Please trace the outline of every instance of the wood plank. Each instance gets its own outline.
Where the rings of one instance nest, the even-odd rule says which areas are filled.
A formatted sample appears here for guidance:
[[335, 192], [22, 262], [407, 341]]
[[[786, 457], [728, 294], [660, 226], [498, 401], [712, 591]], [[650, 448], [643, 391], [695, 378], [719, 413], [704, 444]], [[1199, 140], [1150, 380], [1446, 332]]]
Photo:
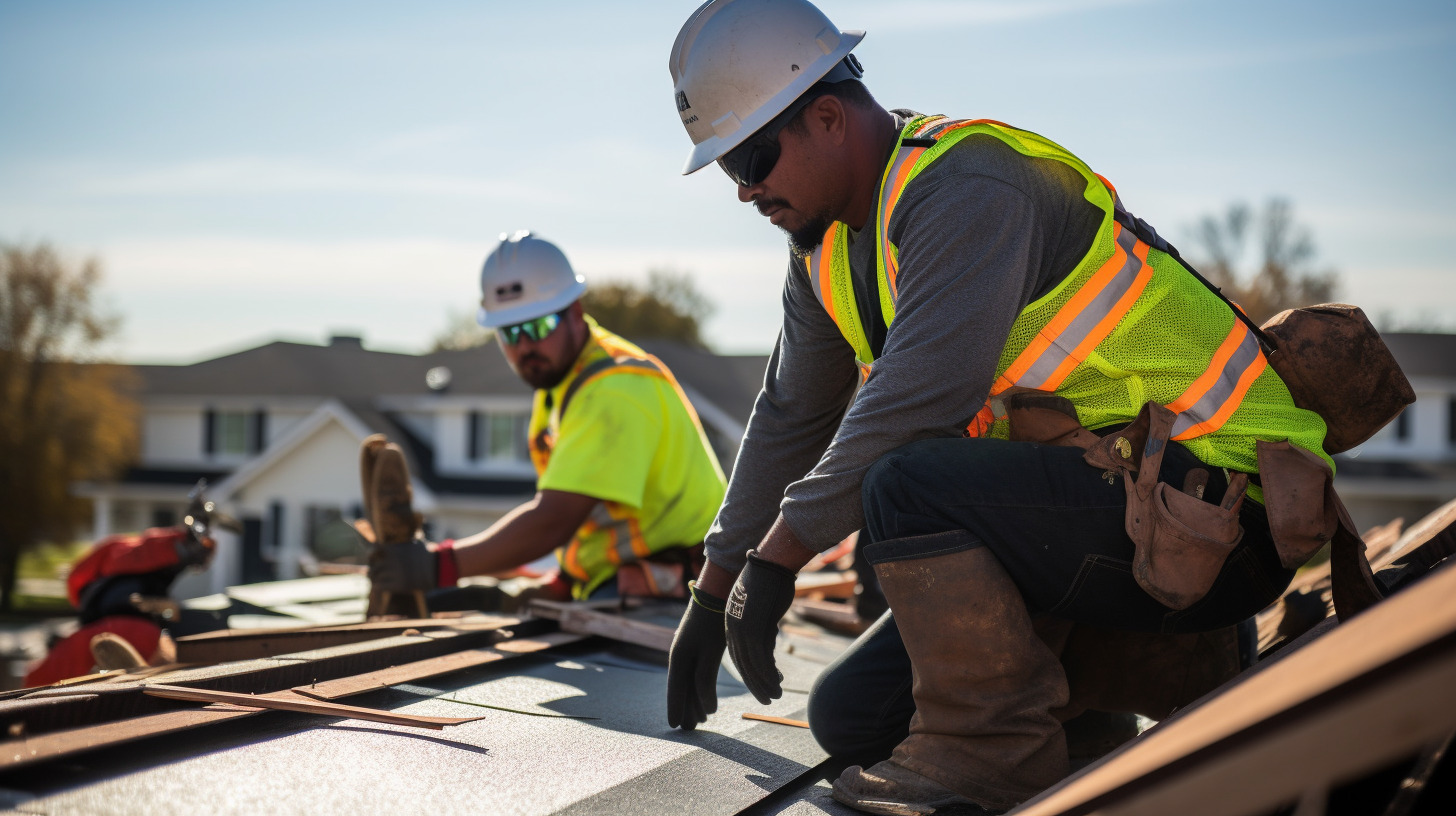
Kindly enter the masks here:
[[258, 631], [227, 630], [184, 637], [176, 640], [177, 661], [183, 663], [208, 664], [264, 658], [343, 645], [399, 635], [410, 630], [484, 631], [501, 629], [520, 623], [520, 618], [478, 615], [468, 618], [440, 620], [432, 619], [411, 619]]
[[210, 706], [205, 708], [169, 711], [112, 722], [8, 740], [0, 744], [0, 772], [92, 749], [119, 745], [146, 738], [263, 714], [265, 709], [251, 707], [245, 709], [232, 706]]
[[749, 712], [746, 712], [741, 715], [742, 719], [767, 722], [771, 723], [803, 728], [810, 728], [809, 723], [805, 721]]
[[801, 572], [795, 579], [795, 598], [852, 598], [858, 582], [856, 574], [852, 571], [846, 572]]
[[537, 600], [530, 603], [530, 610], [535, 615], [539, 609], [544, 617], [555, 617], [563, 631], [581, 634], [595, 635], [663, 651], [669, 651], [676, 630], [670, 627], [629, 619], [619, 615], [604, 613], [570, 603]]
[[[492, 646], [501, 640], [503, 632], [437, 630], [431, 637], [395, 637], [380, 641], [351, 644], [310, 653], [169, 672], [165, 677], [170, 684], [235, 692], [269, 692], [353, 675], [464, 650]], [[68, 688], [34, 690], [22, 699], [0, 700], [0, 734], [19, 727], [27, 734], [42, 734], [171, 710], [173, 704], [143, 694], [141, 683], [119, 681], [101, 684], [94, 683]], [[550, 621], [525, 620], [511, 630], [520, 636], [531, 636], [555, 629], [556, 625]], [[47, 699], [63, 693], [67, 698]]]
[[1456, 569], [1444, 569], [1366, 611], [1217, 695], [1155, 727], [1129, 745], [1017, 810], [1020, 816], [1062, 816], [1088, 813], [1155, 814], [1235, 814], [1267, 812], [1307, 791], [1360, 771], [1371, 770], [1456, 728], [1456, 699], [1448, 691], [1456, 685]]
[[331, 700], [378, 690], [402, 683], [406, 683], [538, 652], [585, 639], [586, 635], [559, 632], [545, 635], [533, 639], [505, 641], [493, 647], [459, 652], [413, 662], [376, 671], [293, 688], [296, 693], [319, 700]]
[[307, 698], [289, 691], [258, 695], [233, 693], [158, 684], [147, 684], [143, 690], [146, 695], [168, 699], [216, 703], [230, 703], [235, 705], [344, 718], [439, 730], [448, 725], [456, 725], [485, 718], [481, 717], [456, 718], [419, 716], [347, 705]]

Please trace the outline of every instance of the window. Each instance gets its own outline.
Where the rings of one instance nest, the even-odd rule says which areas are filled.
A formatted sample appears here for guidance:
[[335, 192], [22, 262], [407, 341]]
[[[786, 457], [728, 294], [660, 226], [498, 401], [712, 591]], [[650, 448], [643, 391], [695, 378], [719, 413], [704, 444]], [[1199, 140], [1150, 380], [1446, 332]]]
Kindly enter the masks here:
[[528, 459], [526, 434], [529, 419], [526, 414], [515, 413], [471, 411], [467, 417], [468, 431], [467, 456], [472, 461], [524, 461]]
[[227, 411], [207, 410], [204, 417], [204, 439], [203, 446], [205, 454], [230, 456], [249, 455], [261, 452], [266, 441], [267, 425], [267, 415], [265, 411]]

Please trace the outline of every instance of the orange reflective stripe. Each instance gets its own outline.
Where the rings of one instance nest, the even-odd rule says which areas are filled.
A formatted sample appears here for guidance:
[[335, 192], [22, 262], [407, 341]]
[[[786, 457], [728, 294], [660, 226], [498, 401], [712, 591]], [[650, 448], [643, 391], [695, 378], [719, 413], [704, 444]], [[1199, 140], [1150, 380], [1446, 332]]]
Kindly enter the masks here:
[[1207, 369], [1168, 408], [1176, 414], [1171, 438], [1178, 441], [1194, 438], [1216, 431], [1236, 409], [1254, 381], [1264, 369], [1267, 362], [1257, 339], [1243, 322], [1236, 319], [1231, 330], [1214, 355]]
[[1145, 262], [1149, 247], [1114, 222], [1115, 252], [1058, 312], [995, 382], [991, 393], [998, 394], [1014, 385], [1049, 391], [1055, 390], [1078, 364], [1114, 329], [1142, 293], [1152, 276], [1152, 267]]
[[581, 542], [579, 538], [574, 538], [567, 548], [561, 560], [563, 569], [575, 579], [584, 582], [589, 580], [589, 575], [581, 565], [579, 553]]
[[967, 425], [966, 435], [972, 438], [979, 437], [988, 432], [994, 423], [996, 417], [989, 399]]
[[812, 271], [815, 277], [815, 292], [829, 317], [838, 324], [838, 318], [833, 301], [832, 282], [832, 269], [835, 247], [835, 230], [832, 225], [826, 232], [822, 242], [814, 252]]
[[879, 223], [880, 235], [879, 243], [892, 301], [898, 297], [897, 274], [898, 270], [898, 262], [891, 248], [891, 243], [888, 238], [889, 223], [896, 204], [910, 173], [916, 162], [927, 148], [921, 147], [905, 148], [901, 147], [887, 174], [888, 185], [881, 194]]

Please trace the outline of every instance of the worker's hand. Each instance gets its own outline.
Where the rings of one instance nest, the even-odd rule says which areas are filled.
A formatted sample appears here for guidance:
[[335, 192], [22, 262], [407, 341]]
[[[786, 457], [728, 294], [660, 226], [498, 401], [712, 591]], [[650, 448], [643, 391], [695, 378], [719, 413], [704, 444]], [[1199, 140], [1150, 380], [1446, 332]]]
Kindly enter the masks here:
[[781, 673], [777, 670], [773, 656], [779, 622], [792, 603], [795, 590], [795, 573], [788, 568], [764, 559], [755, 552], [749, 552], [746, 565], [733, 587], [727, 605], [726, 630], [729, 653], [748, 689], [759, 702], [765, 704], [782, 696]]
[[368, 576], [374, 588], [396, 593], [433, 590], [439, 586], [439, 556], [433, 545], [419, 537], [405, 543], [373, 547], [369, 557]]
[[669, 654], [667, 702], [668, 726], [691, 731], [717, 709], [716, 683], [719, 667], [726, 647], [724, 615], [724, 600], [699, 589], [695, 583], [690, 585], [692, 596], [674, 637]]

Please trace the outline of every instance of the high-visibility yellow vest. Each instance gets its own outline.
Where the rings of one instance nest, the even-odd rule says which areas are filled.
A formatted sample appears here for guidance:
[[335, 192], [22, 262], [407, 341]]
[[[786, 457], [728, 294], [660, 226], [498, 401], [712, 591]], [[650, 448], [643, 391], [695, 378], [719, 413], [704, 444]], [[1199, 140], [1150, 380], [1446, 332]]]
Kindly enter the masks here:
[[[1058, 393], [1072, 401], [1084, 426], [1094, 429], [1131, 422], [1146, 401], [1159, 401], [1177, 416], [1172, 436], [1208, 465], [1251, 473], [1257, 472], [1255, 440], [1287, 440], [1330, 461], [1322, 446], [1326, 426], [1318, 414], [1295, 407], [1285, 384], [1269, 366], [1256, 337], [1228, 306], [1168, 253], [1150, 246], [1117, 220], [1118, 204], [1114, 187], [1064, 148], [1035, 134], [989, 120], [960, 120], [921, 116], [907, 122], [883, 175], [874, 224], [879, 303], [886, 328], [893, 324], [898, 293], [898, 248], [888, 239], [891, 216], [906, 186], [960, 140], [975, 135], [994, 137], [1026, 157], [1063, 162], [1085, 178], [1085, 198], [1105, 214], [1092, 246], [1067, 277], [1019, 313], [1001, 353], [990, 395], [966, 430], [968, 436], [1007, 437], [1006, 419], [994, 397], [1013, 385]], [[806, 263], [814, 293], [854, 350], [863, 377], [869, 377], [875, 359], [856, 303], [850, 271], [847, 224], [835, 222]]]
[[[561, 570], [572, 582], [574, 595], [582, 600], [617, 573], [618, 568], [675, 547], [689, 547], [700, 543], [722, 500], [724, 479], [696, 412], [673, 375], [659, 360], [630, 342], [602, 328], [587, 317], [592, 336], [566, 378], [556, 388], [536, 391], [528, 432], [530, 456], [539, 478], [547, 472], [563, 418], [580, 388], [605, 377], [634, 376], [651, 378], [669, 385], [675, 397], [667, 397], [667, 415], [662, 417], [661, 444], [677, 448], [668, 452], [672, 474], [657, 472], [648, 476], [663, 484], [676, 479], [670, 490], [678, 491], [658, 507], [640, 508], [612, 501], [600, 501], [569, 543], [555, 552]], [[643, 452], [623, 450], [621, 456], [639, 455]]]

